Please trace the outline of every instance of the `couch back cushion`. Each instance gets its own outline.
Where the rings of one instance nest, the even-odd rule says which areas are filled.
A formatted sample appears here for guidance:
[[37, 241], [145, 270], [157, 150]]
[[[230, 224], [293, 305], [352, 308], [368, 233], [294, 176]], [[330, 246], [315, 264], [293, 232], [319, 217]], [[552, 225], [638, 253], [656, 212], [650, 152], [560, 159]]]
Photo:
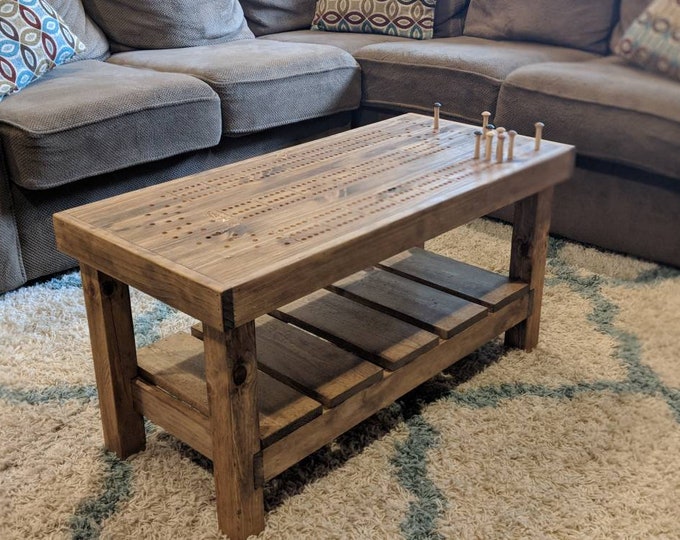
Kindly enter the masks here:
[[83, 0], [86, 11], [102, 29], [111, 43], [111, 50], [115, 52], [138, 49], [164, 49], [208, 45], [255, 37], [248, 27], [241, 7], [238, 0]]
[[465, 10], [470, 0], [437, 0], [435, 11], [434, 34], [434, 38], [445, 37], [453, 37], [462, 35], [463, 31], [463, 23], [465, 16]]
[[628, 28], [632, 25], [634, 21], [645, 9], [650, 4], [652, 0], [621, 0], [619, 14], [619, 19], [611, 34], [610, 45], [610, 50], [615, 51], [619, 42]]
[[99, 27], [85, 13], [81, 0], [49, 0], [50, 3], [64, 20], [73, 33], [85, 44], [86, 50], [82, 53], [77, 54], [67, 62], [89, 59], [104, 60], [109, 56], [109, 45], [105, 35]]
[[610, 34], [618, 15], [618, 0], [471, 0], [464, 26], [464, 34], [491, 39], [532, 41], [569, 47], [601, 54], [607, 54]]
[[240, 0], [249, 27], [256, 36], [303, 29], [308, 29], [311, 25], [315, 10], [316, 0]]

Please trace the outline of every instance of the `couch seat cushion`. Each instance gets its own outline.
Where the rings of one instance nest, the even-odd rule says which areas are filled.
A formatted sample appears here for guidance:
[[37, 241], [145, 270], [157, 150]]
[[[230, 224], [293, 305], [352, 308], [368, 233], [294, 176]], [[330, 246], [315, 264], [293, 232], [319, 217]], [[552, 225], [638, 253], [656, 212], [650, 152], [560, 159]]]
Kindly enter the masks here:
[[133, 51], [114, 55], [107, 61], [117, 64], [148, 68], [160, 71], [189, 74], [208, 83], [220, 97], [222, 109], [222, 128], [224, 134], [239, 135], [358, 108], [360, 100], [360, 70], [352, 55], [335, 47], [317, 45], [279, 42], [256, 39], [209, 46], [166, 50]]
[[287, 42], [309, 43], [314, 44], [329, 45], [343, 49], [351, 54], [355, 54], [358, 50], [366, 46], [380, 43], [399, 42], [411, 42], [408, 38], [378, 34], [339, 32], [326, 32], [314, 31], [307, 29], [266, 35], [258, 38], [262, 40], [271, 40]]
[[60, 66], [12, 98], [0, 102], [0, 137], [11, 180], [27, 189], [46, 189], [91, 176], [213, 145], [219, 141], [221, 132], [219, 100], [209, 86], [192, 77], [135, 69], [92, 60], [85, 60]]
[[546, 138], [576, 145], [578, 153], [640, 168], [659, 174], [680, 177], [680, 106], [678, 83], [660, 76], [640, 70], [627, 64], [620, 58], [612, 56], [583, 63], [547, 63], [528, 66], [511, 73], [501, 89], [495, 123], [533, 135], [533, 121], [545, 122], [544, 134]]
[[480, 122], [480, 113], [485, 110], [494, 111], [501, 84], [507, 75], [514, 70], [527, 64], [550, 61], [576, 61], [594, 58], [592, 54], [581, 51], [553, 46], [518, 42], [501, 42], [471, 37], [462, 36], [418, 42], [413, 41], [375, 44], [364, 47], [354, 54], [362, 67], [363, 79], [363, 104], [393, 110], [404, 110], [430, 112], [434, 102], [442, 102], [442, 114], [458, 119], [473, 122]]

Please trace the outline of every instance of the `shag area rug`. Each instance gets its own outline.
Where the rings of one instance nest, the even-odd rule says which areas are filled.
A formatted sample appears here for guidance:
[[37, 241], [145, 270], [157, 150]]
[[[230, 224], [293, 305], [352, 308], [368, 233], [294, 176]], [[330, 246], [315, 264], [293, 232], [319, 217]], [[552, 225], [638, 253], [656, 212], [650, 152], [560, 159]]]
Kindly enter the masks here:
[[[504, 349], [501, 340], [489, 344], [267, 484], [265, 539], [680, 538], [680, 271], [551, 239], [540, 344], [532, 353]], [[124, 462], [104, 451], [79, 276], [74, 272], [0, 296], [0, 539], [40, 538], [177, 539], [218, 538], [211, 462], [149, 423], [148, 449]], [[508, 265], [510, 228], [495, 222], [480, 220], [429, 242], [429, 249], [503, 273]], [[191, 319], [133, 290], [137, 339], [140, 346], [191, 325]]]

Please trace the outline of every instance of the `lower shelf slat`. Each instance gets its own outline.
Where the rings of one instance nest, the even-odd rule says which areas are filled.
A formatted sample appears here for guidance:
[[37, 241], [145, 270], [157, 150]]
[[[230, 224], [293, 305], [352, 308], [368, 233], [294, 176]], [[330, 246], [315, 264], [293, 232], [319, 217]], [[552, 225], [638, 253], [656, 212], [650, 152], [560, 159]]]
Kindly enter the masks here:
[[[209, 413], [203, 346], [201, 341], [187, 334], [180, 333], [172, 335], [138, 351], [138, 362], [140, 377], [147, 382], [153, 384], [186, 403], [207, 417]], [[304, 423], [321, 414], [322, 405], [260, 371], [257, 379], [260, 432], [262, 445], [266, 446], [278, 440]], [[159, 424], [165, 427], [167, 422]]]
[[380, 266], [386, 270], [482, 305], [494, 311], [528, 293], [529, 288], [526, 283], [510, 281], [507, 277], [418, 248], [412, 248], [380, 263]]

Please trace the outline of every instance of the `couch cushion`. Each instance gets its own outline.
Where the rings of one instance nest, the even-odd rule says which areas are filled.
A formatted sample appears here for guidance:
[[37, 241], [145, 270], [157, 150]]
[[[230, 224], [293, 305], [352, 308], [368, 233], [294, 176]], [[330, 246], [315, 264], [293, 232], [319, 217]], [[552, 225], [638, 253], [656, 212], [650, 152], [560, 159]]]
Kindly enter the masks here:
[[98, 174], [216, 144], [220, 138], [219, 100], [209, 86], [192, 77], [135, 69], [92, 60], [85, 60], [61, 66], [15, 96], [0, 103], [0, 136], [10, 177], [16, 184], [29, 189], [46, 189]]
[[338, 48], [319, 45], [288, 43], [256, 39], [211, 46], [168, 50], [127, 52], [113, 55], [109, 62], [169, 72], [190, 74], [208, 83], [220, 97], [222, 108], [222, 129], [225, 134], [240, 135], [357, 108], [360, 101], [360, 70], [352, 56]]
[[315, 12], [316, 0], [240, 0], [249, 27], [256, 36], [302, 29], [309, 29]]
[[543, 134], [546, 138], [575, 145], [580, 154], [637, 167], [659, 174], [680, 177], [680, 103], [678, 97], [678, 83], [631, 67], [618, 57], [608, 57], [582, 63], [549, 63], [527, 66], [510, 74], [503, 85], [499, 98], [496, 123], [528, 134], [533, 134], [533, 123], [540, 120], [546, 124]]
[[238, 0], [146, 0], [142, 2], [138, 0], [82, 0], [87, 12], [103, 30], [111, 42], [111, 51], [118, 51], [136, 49], [159, 49], [207, 45], [254, 37], [248, 27]]
[[436, 0], [318, 0], [311, 29], [322, 31], [372, 33], [391, 35], [415, 39], [431, 39], [433, 35], [434, 21]]
[[85, 45], [71, 30], [54, 8], [46, 2], [32, 2], [25, 0], [0, 0], [0, 28], [2, 35], [0, 55], [0, 102], [5, 96], [18, 92], [50, 70], [72, 58], [76, 53], [85, 51]]
[[602, 54], [607, 52], [610, 33], [614, 25], [617, 12], [618, 0], [471, 0], [465, 22], [464, 35], [494, 39], [535, 41], [576, 48]]
[[321, 32], [308, 30], [293, 31], [266, 35], [258, 38], [262, 40], [271, 40], [287, 42], [306, 43], [325, 45], [330, 45], [344, 50], [354, 55], [358, 50], [366, 46], [381, 43], [397, 42], [402, 41], [409, 42], [408, 38], [405, 38], [380, 34], [349, 33], [345, 32]]
[[109, 54], [109, 47], [107, 39], [101, 30], [85, 13], [81, 0], [49, 0], [51, 4], [66, 22], [73, 33], [77, 35], [86, 46], [86, 50], [70, 59], [69, 62], [87, 59], [91, 59], [104, 60]]
[[437, 0], [435, 11], [434, 34], [434, 38], [449, 37], [455, 37], [463, 34], [463, 24], [465, 17], [466, 8], [470, 0]]
[[465, 121], [479, 122], [482, 110], [494, 111], [501, 83], [510, 72], [526, 64], [549, 61], [576, 61], [594, 58], [594, 55], [581, 51], [545, 45], [516, 42], [500, 42], [463, 36], [418, 42], [413, 41], [370, 45], [359, 50], [355, 55], [362, 67], [363, 89], [363, 104], [393, 110], [431, 112], [434, 101], [442, 103], [442, 114]]

